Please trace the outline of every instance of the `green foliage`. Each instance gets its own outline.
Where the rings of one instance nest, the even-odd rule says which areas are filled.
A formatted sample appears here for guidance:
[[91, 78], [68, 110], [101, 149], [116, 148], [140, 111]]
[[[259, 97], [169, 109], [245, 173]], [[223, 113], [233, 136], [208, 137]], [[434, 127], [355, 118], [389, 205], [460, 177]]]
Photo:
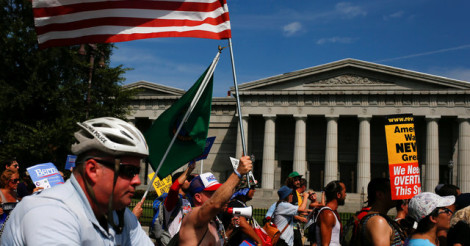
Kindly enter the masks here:
[[[76, 122], [84, 121], [88, 110], [89, 118], [108, 116], [124, 118], [129, 109], [128, 105], [134, 92], [122, 90], [123, 75], [126, 70], [121, 67], [109, 67], [109, 59], [114, 47], [112, 44], [98, 44], [96, 51], [89, 45], [85, 45], [87, 55], [78, 54], [79, 46], [57, 47], [39, 50], [34, 25], [32, 6], [30, 0], [0, 0], [0, 147], [0, 159], [8, 157], [16, 157], [23, 167], [44, 162], [52, 162], [60, 169], [64, 166], [66, 155], [70, 153], [70, 147], [74, 140], [73, 132], [77, 130]], [[87, 102], [87, 94], [91, 60], [91, 55], [96, 58], [92, 71], [92, 77], [90, 103], [89, 108]], [[100, 67], [99, 61], [104, 58], [105, 66]]]

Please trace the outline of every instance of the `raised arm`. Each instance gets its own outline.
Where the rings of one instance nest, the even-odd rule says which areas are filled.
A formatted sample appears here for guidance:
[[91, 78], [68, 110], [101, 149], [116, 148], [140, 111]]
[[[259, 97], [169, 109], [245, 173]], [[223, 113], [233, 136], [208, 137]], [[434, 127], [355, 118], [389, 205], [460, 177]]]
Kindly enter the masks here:
[[[234, 192], [236, 187], [240, 181], [240, 179], [237, 174], [233, 172], [226, 181], [227, 182], [223, 183], [211, 197], [211, 198], [204, 203], [200, 208], [196, 210], [196, 217], [195, 226], [199, 227], [207, 225], [208, 222], [219, 213], [225, 204], [230, 198]], [[239, 165], [237, 169], [238, 173], [242, 176], [246, 174], [252, 170], [252, 162], [249, 156], [243, 156], [240, 160]]]

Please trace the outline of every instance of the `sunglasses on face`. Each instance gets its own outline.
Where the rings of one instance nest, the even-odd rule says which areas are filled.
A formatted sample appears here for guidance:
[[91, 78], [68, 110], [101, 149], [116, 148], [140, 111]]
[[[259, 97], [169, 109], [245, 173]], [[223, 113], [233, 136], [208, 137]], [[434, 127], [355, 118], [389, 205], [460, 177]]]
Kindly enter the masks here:
[[445, 213], [451, 215], [453, 214], [453, 211], [448, 208], [439, 208], [443, 210], [439, 210], [438, 214], [441, 214]]
[[[140, 167], [135, 167], [137, 166], [124, 164], [121, 163], [119, 167], [118, 174], [120, 176], [123, 178], [130, 179], [134, 178], [134, 177], [140, 173]], [[102, 160], [94, 159], [95, 161], [108, 167], [114, 169], [114, 163]]]
[[10, 179], [10, 182], [16, 184], [14, 183], [19, 183], [20, 179]]
[[19, 165], [17, 164], [11, 165], [15, 168], [19, 168]]

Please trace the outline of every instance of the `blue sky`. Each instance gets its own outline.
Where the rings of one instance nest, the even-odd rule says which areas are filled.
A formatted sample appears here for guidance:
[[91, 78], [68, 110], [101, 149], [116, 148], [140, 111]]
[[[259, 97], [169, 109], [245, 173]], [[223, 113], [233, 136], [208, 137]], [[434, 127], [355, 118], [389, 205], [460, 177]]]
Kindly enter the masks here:
[[[227, 0], [231, 19], [232, 37], [236, 71], [239, 84], [340, 60], [347, 58], [352, 58], [455, 79], [470, 81], [470, 1], [462, 0], [447, 1], [431, 0], [322, 1], [304, 0], [300, 1], [276, 0]], [[216, 55], [218, 45], [227, 46], [227, 40], [218, 40], [187, 38], [159, 38], [116, 43], [117, 48], [111, 58], [111, 66], [122, 65], [133, 70], [126, 73], [126, 84], [142, 80], [186, 90], [195, 82]], [[229, 51], [225, 48], [214, 76], [214, 97], [224, 97], [233, 83]]]

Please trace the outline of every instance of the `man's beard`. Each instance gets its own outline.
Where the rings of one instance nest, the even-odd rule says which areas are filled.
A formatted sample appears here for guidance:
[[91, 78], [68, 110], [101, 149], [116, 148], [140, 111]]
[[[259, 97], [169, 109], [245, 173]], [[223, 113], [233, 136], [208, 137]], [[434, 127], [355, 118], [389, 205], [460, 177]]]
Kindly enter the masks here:
[[343, 199], [338, 199], [337, 202], [339, 206], [343, 206], [345, 203], [345, 199], [341, 198]]

